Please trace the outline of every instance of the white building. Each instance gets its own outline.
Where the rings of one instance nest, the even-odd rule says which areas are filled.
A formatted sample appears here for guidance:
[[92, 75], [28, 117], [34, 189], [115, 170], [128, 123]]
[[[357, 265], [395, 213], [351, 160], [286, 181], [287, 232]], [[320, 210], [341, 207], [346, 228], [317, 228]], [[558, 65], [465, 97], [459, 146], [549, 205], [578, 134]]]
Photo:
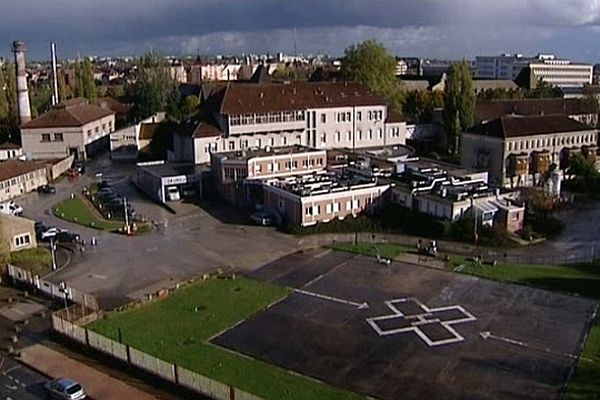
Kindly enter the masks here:
[[204, 117], [185, 121], [174, 135], [173, 150], [169, 158], [178, 162], [209, 163], [211, 153], [242, 150], [249, 148], [264, 148], [300, 145], [320, 149], [381, 147], [405, 144], [406, 123], [404, 118], [389, 112], [385, 101], [358, 84], [345, 82], [305, 83], [287, 84], [231, 84], [218, 91], [205, 101]]
[[524, 68], [530, 68], [532, 73], [537, 79], [541, 79], [551, 85], [559, 87], [581, 87], [592, 83], [593, 67], [591, 64], [587, 64], [575, 63], [565, 59], [558, 59], [554, 54], [540, 54], [535, 57], [526, 57], [521, 54], [505, 54], [497, 56], [480, 56], [476, 57], [476, 76], [481, 79], [492, 79], [515, 80]]
[[21, 146], [10, 142], [7, 142], [0, 144], [0, 161], [4, 161], [10, 159], [22, 157], [23, 153]]

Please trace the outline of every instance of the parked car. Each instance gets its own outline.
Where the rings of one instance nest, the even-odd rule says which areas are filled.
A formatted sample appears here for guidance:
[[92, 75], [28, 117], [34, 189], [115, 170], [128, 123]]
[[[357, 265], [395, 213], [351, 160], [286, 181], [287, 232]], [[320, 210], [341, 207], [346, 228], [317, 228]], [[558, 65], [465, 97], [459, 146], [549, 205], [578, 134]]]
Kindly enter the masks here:
[[274, 217], [272, 213], [267, 211], [262, 210], [254, 213], [250, 216], [251, 221], [255, 223], [256, 224], [264, 226], [269, 226], [273, 225], [275, 221]]
[[38, 193], [47, 194], [54, 194], [56, 193], [56, 189], [54, 186], [48, 185], [43, 185], [37, 188]]
[[68, 400], [81, 400], [86, 399], [86, 395], [85, 391], [81, 385], [77, 382], [71, 379], [65, 378], [57, 378], [46, 383], [44, 387], [49, 398], [53, 399]]
[[74, 169], [80, 174], [84, 174], [85, 172], [85, 167], [84, 163], [80, 162], [75, 162], [73, 165], [73, 169]]
[[64, 230], [54, 227], [50, 227], [45, 230], [40, 232], [40, 239], [43, 241], [48, 241], [52, 238], [55, 238], [57, 234], [58, 234]]
[[107, 181], [103, 180], [97, 184], [97, 186], [99, 190], [107, 188], [110, 188], [110, 184]]
[[98, 193], [96, 196], [101, 202], [106, 203], [116, 199], [120, 199], [120, 196], [117, 194], [113, 192], [105, 192], [101, 193]]
[[15, 203], [13, 200], [0, 204], [0, 213], [19, 216], [23, 214], [23, 208]]
[[56, 234], [55, 238], [58, 242], [65, 243], [77, 243], [81, 242], [81, 238], [79, 234], [74, 233], [66, 231], [61, 231]]

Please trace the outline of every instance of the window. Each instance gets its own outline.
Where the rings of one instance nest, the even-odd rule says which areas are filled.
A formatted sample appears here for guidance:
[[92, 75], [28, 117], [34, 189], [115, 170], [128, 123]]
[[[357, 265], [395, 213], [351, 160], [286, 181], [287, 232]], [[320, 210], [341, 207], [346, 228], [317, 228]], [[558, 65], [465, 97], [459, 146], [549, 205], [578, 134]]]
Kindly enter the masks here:
[[373, 138], [372, 130], [370, 128], [368, 131], [368, 139], [370, 140], [374, 139]]
[[340, 203], [337, 203], [337, 202], [333, 204], [333, 212], [339, 212], [340, 210]]
[[26, 246], [30, 244], [30, 235], [28, 234], [25, 234], [21, 235], [15, 236], [14, 240], [15, 242], [15, 247], [21, 247]]
[[358, 130], [360, 131], [357, 131], [357, 140], [360, 140], [358, 141], [362, 140], [362, 131]]
[[282, 137], [282, 142], [283, 146], [286, 146], [287, 144], [287, 137], [285, 136]]
[[88, 130], [87, 131], [87, 137], [90, 138], [91, 138], [92, 134], [92, 130], [90, 129]]
[[321, 114], [321, 123], [325, 124], [326, 122], [326, 114], [322, 113], [324, 114]]
[[275, 172], [279, 171], [279, 163], [275, 162], [277, 163], [273, 163], [273, 171]]
[[318, 205], [313, 208], [313, 215], [315, 216], [320, 214], [320, 206]]
[[230, 151], [235, 149], [235, 143], [234, 141], [230, 141], [229, 143], [228, 141], [228, 150], [230, 150]]
[[259, 148], [263, 147], [262, 146], [262, 141], [261, 139], [257, 139], [256, 142], [256, 146]]
[[102, 124], [102, 130], [105, 131], [106, 129], [106, 124]]
[[332, 212], [332, 204], [326, 204], [326, 214], [331, 214]]
[[351, 131], [348, 131], [347, 134], [347, 140], [349, 143], [352, 139], [352, 135]]
[[361, 121], [362, 119], [362, 112], [358, 111], [356, 117], [357, 121]]
[[57, 142], [63, 142], [64, 140], [63, 133], [54, 133], [54, 141]]
[[269, 140], [269, 144], [271, 147], [274, 146], [274, 137], [271, 137]]
[[341, 140], [341, 134], [338, 130], [338, 132], [336, 132], [336, 142], [340, 142]]
[[241, 148], [243, 149], [248, 148], [248, 140], [242, 140], [241, 143]]
[[262, 165], [260, 164], [255, 164], [255, 168], [254, 166], [255, 172], [260, 173], [262, 170]]
[[292, 162], [292, 167], [293, 169], [297, 169], [298, 167], [298, 160], [297, 162], [296, 160]]
[[351, 201], [347, 201], [346, 204], [346, 211], [351, 211], [352, 207], [351, 205]]
[[50, 142], [51, 140], [51, 135], [49, 134], [42, 134], [41, 137], [41, 141], [44, 142]]
[[378, 130], [378, 139], [383, 139], [383, 132], [381, 128], [379, 129]]
[[327, 135], [324, 133], [322, 133], [321, 136], [321, 141], [322, 143], [326, 143], [327, 141]]
[[309, 206], [305, 208], [305, 215], [308, 216], [312, 216], [313, 214], [313, 207], [311, 206]]
[[347, 112], [346, 115], [346, 121], [351, 122], [352, 120], [351, 112]]
[[95, 133], [98, 133], [99, 131], [99, 126], [96, 126], [94, 130]]

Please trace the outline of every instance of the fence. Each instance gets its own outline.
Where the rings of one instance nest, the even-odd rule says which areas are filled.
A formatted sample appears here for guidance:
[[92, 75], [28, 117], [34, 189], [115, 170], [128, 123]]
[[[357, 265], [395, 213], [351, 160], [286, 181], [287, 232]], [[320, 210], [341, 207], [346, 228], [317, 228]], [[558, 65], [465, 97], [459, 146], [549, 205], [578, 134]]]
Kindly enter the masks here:
[[60, 300], [67, 300], [93, 310], [99, 310], [99, 306], [95, 296], [88, 294], [71, 287], [55, 283], [41, 279], [38, 275], [33, 275], [30, 271], [22, 269], [10, 264], [8, 266], [8, 276], [16, 283], [20, 283], [29, 286], [35, 290], [52, 298]]
[[177, 385], [217, 400], [263, 400], [263, 399], [232, 386], [224, 384], [195, 372], [158, 358], [89, 330], [81, 325], [92, 321], [99, 317], [95, 310], [77, 304], [54, 313], [52, 317], [52, 325], [54, 330], [78, 343], [127, 363]]

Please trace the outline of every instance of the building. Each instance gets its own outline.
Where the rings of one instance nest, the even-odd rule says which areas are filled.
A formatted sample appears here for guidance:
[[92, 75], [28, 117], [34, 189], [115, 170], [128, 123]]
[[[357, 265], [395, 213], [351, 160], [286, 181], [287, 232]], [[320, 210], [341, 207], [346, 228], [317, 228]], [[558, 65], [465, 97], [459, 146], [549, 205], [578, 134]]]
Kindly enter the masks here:
[[543, 182], [553, 163], [561, 169], [565, 168], [571, 156], [575, 154], [582, 154], [590, 160], [595, 162], [598, 148], [598, 130], [591, 128], [564, 115], [551, 115], [547, 116], [506, 116], [480, 124], [461, 135], [461, 163], [463, 167], [489, 171], [491, 183], [505, 187], [531, 186]]
[[161, 112], [141, 121], [137, 124], [126, 127], [110, 133], [110, 144], [111, 158], [117, 160], [136, 160], [140, 151], [150, 144], [158, 126], [165, 118], [165, 113]]
[[208, 163], [211, 153], [237, 151], [253, 147], [260, 148], [271, 148], [301, 145], [319, 149], [373, 147], [378, 146], [401, 145], [405, 143], [406, 120], [402, 116], [389, 113], [386, 102], [359, 84], [346, 82], [305, 82], [285, 84], [254, 84], [250, 83], [230, 84], [214, 92], [205, 102], [199, 116], [184, 122], [174, 136], [173, 150], [170, 159], [180, 162]]
[[487, 91], [500, 90], [514, 91], [518, 91], [519, 89], [518, 85], [514, 81], [510, 80], [490, 79], [474, 79], [473, 82], [473, 89], [476, 96]]
[[163, 161], [137, 163], [136, 174], [134, 182], [137, 187], [155, 201], [159, 203], [166, 203], [170, 201], [168, 194], [170, 190], [175, 190], [179, 198], [198, 198], [202, 196], [201, 176], [205, 169], [189, 164], [185, 165], [168, 163]]
[[32, 160], [62, 158], [71, 155], [80, 160], [84, 160], [94, 155], [110, 148], [110, 135], [115, 129], [115, 112], [97, 105], [91, 105], [83, 98], [77, 98], [62, 102], [56, 105], [49, 111], [21, 126], [21, 138], [23, 151], [27, 158]]
[[592, 84], [593, 65], [589, 64], [576, 63], [565, 59], [558, 59], [554, 54], [539, 54], [535, 57], [526, 57], [521, 54], [505, 54], [498, 56], [490, 56], [476, 57], [476, 76], [481, 79], [491, 79], [516, 80], [519, 75], [527, 67], [530, 71], [531, 80], [535, 82], [542, 80], [553, 86], [561, 87], [583, 87], [581, 86]]
[[348, 217], [355, 217], [364, 212], [379, 208], [384, 202], [390, 188], [391, 184], [379, 183], [377, 180], [351, 175], [346, 172], [330, 172], [322, 171], [316, 173], [269, 180], [263, 186], [265, 208], [276, 212], [282, 216], [283, 221], [291, 225], [297, 225], [305, 227], [319, 223], [324, 223], [338, 219], [342, 220]]
[[12, 252], [37, 247], [35, 228], [35, 221], [20, 217], [3, 214], [0, 214], [0, 229], [2, 233], [2, 240], [5, 241], [5, 246]]
[[5, 142], [0, 145], [0, 161], [4, 161], [10, 159], [22, 157], [23, 153], [21, 146], [10, 142]]
[[46, 165], [31, 161], [25, 161], [14, 159], [0, 162], [0, 203], [33, 191], [37, 190], [37, 188], [48, 183], [47, 170]]
[[512, 233], [519, 231], [523, 228], [523, 223], [525, 214], [524, 207], [514, 203], [516, 196], [515, 192], [503, 190], [488, 185], [488, 172], [480, 172], [459, 168], [455, 166], [430, 160], [419, 160], [405, 163], [401, 172], [393, 178], [394, 185], [391, 190], [391, 201], [404, 207], [438, 218], [458, 221], [466, 215], [475, 215], [479, 226], [499, 224]]
[[270, 149], [263, 149], [255, 148], [234, 152], [216, 153], [212, 154], [211, 166], [215, 180], [218, 194], [232, 204], [259, 204], [263, 203], [262, 192], [262, 181], [275, 178], [312, 173], [325, 169], [327, 165], [327, 152], [323, 150], [318, 150], [296, 145]]
[[496, 100], [490, 101], [477, 101], [474, 112], [476, 123], [482, 123], [506, 116], [513, 115], [527, 116], [560, 115], [566, 115], [575, 120], [590, 127], [598, 127], [598, 111], [594, 105], [584, 100], [580, 99], [549, 98], [549, 99]]

